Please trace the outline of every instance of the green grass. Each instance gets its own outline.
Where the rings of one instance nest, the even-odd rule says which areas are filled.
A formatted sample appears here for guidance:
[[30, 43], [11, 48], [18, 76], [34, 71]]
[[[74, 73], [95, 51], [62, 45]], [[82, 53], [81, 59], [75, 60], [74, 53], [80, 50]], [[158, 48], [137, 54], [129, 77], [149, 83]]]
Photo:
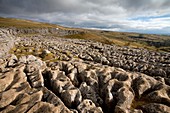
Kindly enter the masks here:
[[68, 38], [79, 39], [83, 39], [95, 41], [107, 44], [113, 44], [113, 41], [103, 36], [99, 36], [99, 35], [92, 32], [88, 32], [86, 33], [82, 33], [70, 35], [64, 36], [64, 38]]
[[162, 47], [158, 48], [161, 52], [162, 51], [170, 52], [170, 47]]
[[62, 27], [57, 25], [45, 23], [31, 21], [29, 20], [16, 19], [12, 18], [4, 18], [0, 17], [0, 27], [9, 27], [24, 28], [54, 28], [58, 27], [59, 28], [64, 28]]
[[[41, 49], [37, 51], [33, 48], [35, 47], [31, 47], [30, 45], [30, 47], [16, 46], [17, 47], [13, 47], [9, 52], [10, 54], [14, 54], [18, 57], [16, 58], [20, 58], [21, 56], [32, 55], [36, 56], [40, 58], [44, 61], [48, 61], [55, 60], [56, 59], [54, 54], [53, 53], [45, 54], [47, 55], [42, 55], [42, 49]], [[28, 51], [31, 50], [30, 52]]]

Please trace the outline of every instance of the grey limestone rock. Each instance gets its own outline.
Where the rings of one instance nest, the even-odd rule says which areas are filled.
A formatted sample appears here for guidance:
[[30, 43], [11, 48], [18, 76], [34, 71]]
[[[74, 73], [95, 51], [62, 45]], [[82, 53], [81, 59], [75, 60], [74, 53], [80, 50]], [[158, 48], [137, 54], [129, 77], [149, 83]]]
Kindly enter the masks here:
[[[69, 30], [65, 30], [58, 28], [27, 29], [11, 28], [0, 28], [0, 108], [0, 112], [4, 113], [9, 112], [9, 113], [20, 112], [38, 112], [75, 113], [79, 112], [82, 113], [90, 112], [99, 113], [106, 112], [127, 113], [158, 112], [169, 112], [170, 100], [170, 90], [169, 86], [170, 84], [169, 80], [170, 76], [170, 53], [151, 51], [144, 49], [125, 47], [121, 47], [114, 45], [109, 45], [82, 39], [73, 39], [57, 38], [50, 33], [53, 33], [58, 36], [62, 36], [70, 34], [84, 33], [84, 31]], [[51, 55], [55, 56], [48, 60], [42, 61], [42, 55]], [[21, 33], [31, 33], [36, 35], [19, 37], [16, 35]], [[15, 55], [9, 55], [9, 50], [13, 48], [11, 52]], [[25, 55], [23, 54], [35, 54], [33, 55]]]

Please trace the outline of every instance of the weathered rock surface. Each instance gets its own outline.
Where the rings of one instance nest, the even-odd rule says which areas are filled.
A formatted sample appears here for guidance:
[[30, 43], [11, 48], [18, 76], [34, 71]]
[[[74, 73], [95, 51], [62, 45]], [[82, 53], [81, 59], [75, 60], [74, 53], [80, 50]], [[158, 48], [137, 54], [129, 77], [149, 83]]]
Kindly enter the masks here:
[[1, 46], [0, 51], [0, 58], [2, 58], [7, 55], [8, 52], [14, 45], [16, 38], [10, 33], [8, 29], [4, 29], [0, 28], [0, 48]]
[[[170, 113], [170, 54], [150, 51], [143, 49], [136, 49], [125, 47], [118, 47], [114, 45], [108, 45], [90, 41], [74, 39], [66, 39], [56, 38], [49, 36], [38, 36], [23, 37], [12, 44], [8, 49], [4, 50], [0, 49], [5, 57], [0, 57], [0, 113], [21, 113], [26, 112], [30, 113], [34, 112], [37, 113], [41, 112], [48, 113], [85, 113], [89, 112], [96, 113], [153, 113]], [[0, 37], [3, 38], [11, 36], [10, 40], [13, 40], [14, 33], [9, 32], [8, 30], [0, 29]], [[12, 55], [7, 56], [7, 52], [15, 43], [15, 49]], [[40, 56], [46, 57], [45, 61], [41, 60]], [[23, 53], [29, 54], [27, 56]], [[48, 30], [43, 33], [49, 32]], [[21, 32], [27, 32], [26, 30]]]
[[84, 113], [90, 112], [97, 113], [103, 113], [101, 108], [100, 107], [96, 107], [95, 104], [90, 100], [86, 99], [81, 102], [83, 103], [80, 103], [80, 104], [77, 108], [79, 112]]
[[165, 105], [154, 103], [150, 104], [148, 104], [144, 106], [141, 106], [144, 108], [142, 108], [144, 112], [153, 113], [169, 113], [170, 111], [170, 107], [169, 107]]
[[[90, 112], [100, 113], [104, 112], [108, 113], [112, 112], [119, 113], [128, 113], [159, 112], [169, 112], [170, 106], [170, 86], [165, 83], [150, 76], [140, 73], [132, 72], [128, 72], [122, 69], [118, 68], [86, 61], [73, 59], [69, 61], [64, 61], [52, 62], [47, 64], [36, 57], [32, 56], [26, 56], [23, 61], [19, 60], [16, 60], [15, 65], [9, 67], [8, 62], [4, 68], [5, 71], [0, 73], [0, 112], [5, 113], [10, 112], [8, 113], [20, 112], [18, 113], [27, 112], [31, 113], [34, 112], [45, 112], [49, 113], [68, 112], [75, 112], [75, 113], [79, 112], [83, 113]], [[14, 56], [14, 55], [10, 58], [8, 58], [6, 62], [10, 61]]]

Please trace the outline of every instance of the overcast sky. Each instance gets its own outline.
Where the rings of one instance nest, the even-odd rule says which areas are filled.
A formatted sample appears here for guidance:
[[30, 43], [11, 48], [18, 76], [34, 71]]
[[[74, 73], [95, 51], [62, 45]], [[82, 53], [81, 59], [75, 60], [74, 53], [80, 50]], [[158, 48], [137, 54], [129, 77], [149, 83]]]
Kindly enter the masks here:
[[136, 32], [153, 33], [170, 34], [170, 0], [0, 0], [0, 16], [7, 17], [11, 17], [31, 19], [33, 20], [54, 23], [62, 25], [74, 27], [93, 28], [108, 30], [119, 31], [129, 31]]

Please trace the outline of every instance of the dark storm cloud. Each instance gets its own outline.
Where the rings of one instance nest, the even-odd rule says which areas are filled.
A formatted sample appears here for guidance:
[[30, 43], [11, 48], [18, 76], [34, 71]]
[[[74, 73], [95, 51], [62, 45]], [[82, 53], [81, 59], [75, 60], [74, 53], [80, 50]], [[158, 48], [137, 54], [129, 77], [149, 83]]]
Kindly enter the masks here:
[[[63, 1], [59, 0], [0, 0], [0, 9], [1, 7], [0, 13], [7, 13], [11, 14], [20, 13], [33, 13], [31, 14], [38, 13], [44, 13], [61, 12], [66, 12], [70, 11], [70, 12], [75, 10], [75, 12], [81, 10], [80, 8], [81, 6], [77, 1], [73, 0], [61, 0]], [[76, 7], [76, 6], [80, 5], [80, 7]], [[79, 10], [77, 9], [79, 8]]]
[[86, 13], [93, 12], [107, 14], [114, 14], [119, 12], [119, 9], [117, 10], [115, 10], [116, 8], [121, 8], [125, 10], [130, 13], [134, 11], [143, 10], [150, 10], [162, 8], [168, 7], [168, 4], [170, 4], [170, 0], [0, 0], [0, 13], [3, 14], [25, 14], [30, 13], [28, 14], [45, 13], [59, 12], [68, 13], [73, 13], [77, 14], [82, 13]]
[[[170, 7], [170, 0], [0, 0], [0, 16], [2, 16], [24, 18], [43, 21], [55, 23], [61, 23], [64, 25], [80, 27], [85, 27], [108, 28], [117, 28], [126, 30], [127, 29], [139, 29], [144, 28], [150, 26], [154, 27], [155, 26], [160, 26], [160, 28], [167, 27], [168, 21], [167, 21], [155, 19], [155, 22], [151, 22], [156, 25], [150, 25], [150, 24], [146, 22], [142, 23], [140, 22], [140, 16], [142, 16], [141, 18], [143, 18], [153, 16], [159, 16], [169, 14], [170, 10], [169, 5]], [[130, 18], [139, 18], [138, 20], [130, 20]], [[157, 23], [163, 21], [165, 21], [164, 22], [157, 25]]]

